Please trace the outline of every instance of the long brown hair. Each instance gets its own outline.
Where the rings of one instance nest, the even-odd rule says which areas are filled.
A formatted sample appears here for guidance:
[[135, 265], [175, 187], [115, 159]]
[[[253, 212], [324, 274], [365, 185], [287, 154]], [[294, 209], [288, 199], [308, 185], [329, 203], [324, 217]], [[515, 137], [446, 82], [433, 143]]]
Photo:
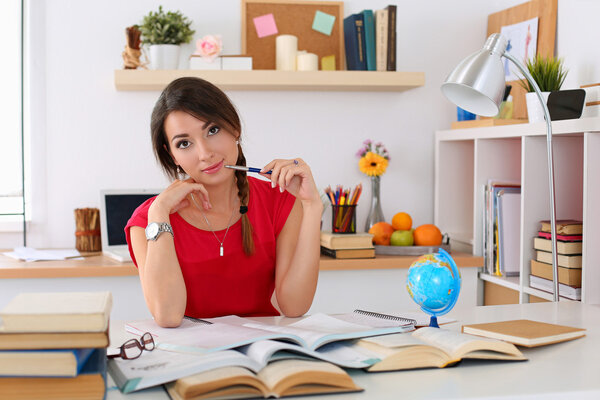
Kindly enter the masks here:
[[[239, 116], [234, 106], [225, 93], [209, 82], [199, 78], [185, 77], [174, 80], [164, 89], [156, 103], [152, 113], [151, 122], [151, 137], [155, 156], [160, 164], [166, 175], [173, 179], [178, 179], [178, 168], [170, 154], [164, 124], [167, 117], [172, 111], [183, 111], [199, 119], [219, 125], [231, 132], [238, 139], [238, 158], [236, 164], [246, 166], [246, 160], [241, 147], [241, 124]], [[253, 229], [246, 212], [242, 216], [242, 238], [244, 251], [248, 256], [254, 253]], [[249, 188], [246, 171], [235, 171], [239, 199], [242, 206], [248, 206], [249, 196]]]

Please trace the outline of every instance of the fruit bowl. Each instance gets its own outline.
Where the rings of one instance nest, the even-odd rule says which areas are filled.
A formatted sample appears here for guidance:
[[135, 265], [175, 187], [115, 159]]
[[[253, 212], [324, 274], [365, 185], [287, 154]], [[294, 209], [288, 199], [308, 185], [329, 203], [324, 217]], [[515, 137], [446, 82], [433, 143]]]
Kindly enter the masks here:
[[395, 246], [375, 245], [375, 251], [376, 255], [387, 255], [410, 256], [417, 256], [437, 252], [440, 247], [449, 253], [450, 253], [451, 248], [450, 244], [443, 244], [435, 246]]

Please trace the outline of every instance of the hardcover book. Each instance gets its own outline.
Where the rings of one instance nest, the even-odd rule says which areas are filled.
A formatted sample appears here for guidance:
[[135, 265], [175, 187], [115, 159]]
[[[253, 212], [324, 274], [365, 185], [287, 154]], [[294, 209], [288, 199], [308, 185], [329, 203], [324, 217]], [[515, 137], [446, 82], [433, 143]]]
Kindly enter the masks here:
[[397, 9], [397, 5], [389, 5], [385, 8], [388, 12], [388, 21], [387, 60], [387, 71], [396, 71], [396, 42], [397, 38], [396, 33], [396, 24], [397, 16], [396, 18]]
[[12, 333], [0, 332], [0, 350], [10, 350], [15, 349], [19, 350], [34, 349], [65, 349], [70, 348], [74, 349], [79, 348], [103, 348], [108, 346], [109, 342], [108, 331], [102, 332], [79, 332], [57, 333], [53, 332], [49, 333]]
[[344, 19], [344, 35], [346, 58], [347, 70], [366, 70], [367, 68], [366, 58], [364, 24], [364, 19], [362, 14], [358, 13], [349, 16]]
[[[557, 261], [559, 266], [567, 268], [582, 268], [582, 255], [566, 255], [558, 254]], [[552, 264], [552, 253], [538, 250], [536, 256], [537, 261], [543, 262], [548, 264]]]
[[[582, 281], [582, 269], [559, 267], [558, 268], [558, 273], [559, 283], [580, 288]], [[553, 268], [552, 264], [544, 263], [535, 260], [531, 260], [531, 274], [548, 280], [553, 280]]]
[[[577, 255], [582, 254], [582, 241], [574, 241], [566, 242], [557, 240], [557, 250], [558, 254], [569, 255]], [[552, 242], [550, 239], [546, 239], [537, 237], [534, 240], [534, 249], [541, 250], [547, 252], [552, 252]]]
[[376, 71], [376, 49], [375, 28], [375, 24], [373, 10], [367, 9], [360, 12], [363, 16], [364, 24], [365, 50], [366, 58], [367, 70], [372, 71]]
[[356, 249], [373, 248], [373, 244], [372, 241], [373, 235], [368, 233], [343, 234], [333, 233], [328, 231], [321, 231], [320, 245], [329, 249], [335, 250], [348, 249]]
[[321, 246], [321, 254], [334, 258], [339, 259], [358, 259], [375, 258], [375, 248], [355, 249], [344, 249], [336, 250]]
[[376, 36], [375, 38], [376, 42], [376, 71], [387, 71], [387, 57], [388, 35], [388, 9], [382, 9], [380, 10], [376, 10], [375, 14]]
[[[582, 233], [583, 225], [582, 221], [574, 220], [556, 220], [556, 233], [562, 235], [581, 235]], [[551, 225], [550, 221], [541, 221], [541, 231], [546, 232], [551, 232]]]
[[[530, 275], [530, 287], [544, 291], [550, 293], [554, 293], [554, 285], [552, 280], [541, 278], [534, 275]], [[564, 297], [573, 300], [581, 301], [581, 288], [567, 285], [563, 284], [559, 282], [559, 293], [560, 297]]]
[[94, 349], [52, 349], [50, 350], [6, 350], [0, 351], [0, 376], [55, 376], [72, 377], [76, 376], [92, 353]]

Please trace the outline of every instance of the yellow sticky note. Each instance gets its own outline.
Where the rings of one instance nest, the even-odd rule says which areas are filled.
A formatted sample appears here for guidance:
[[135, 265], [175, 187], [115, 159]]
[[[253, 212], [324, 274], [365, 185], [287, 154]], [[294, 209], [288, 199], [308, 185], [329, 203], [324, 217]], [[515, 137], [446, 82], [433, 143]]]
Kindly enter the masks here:
[[322, 57], [321, 62], [321, 70], [326, 71], [324, 70], [329, 70], [333, 71], [336, 70], [336, 64], [335, 55], [332, 55], [328, 56]]

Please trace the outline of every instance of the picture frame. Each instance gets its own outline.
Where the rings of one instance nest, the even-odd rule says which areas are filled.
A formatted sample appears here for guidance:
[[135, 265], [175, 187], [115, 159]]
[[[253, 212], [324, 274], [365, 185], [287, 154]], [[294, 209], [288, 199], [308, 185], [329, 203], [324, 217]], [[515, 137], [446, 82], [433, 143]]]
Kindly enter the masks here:
[[[305, 1], [283, 0], [241, 0], [241, 14], [242, 24], [241, 31], [242, 53], [253, 57], [253, 69], [274, 70], [276, 65], [275, 40], [278, 35], [289, 34], [298, 37], [298, 50], [305, 50], [318, 56], [320, 65], [320, 59], [325, 56], [335, 55], [336, 63], [336, 70], [345, 70], [345, 54], [343, 28], [344, 8], [343, 1]], [[254, 18], [273, 13], [278, 33], [259, 38], [254, 25]], [[313, 20], [317, 11], [334, 16], [335, 20], [330, 36], [312, 29]]]

